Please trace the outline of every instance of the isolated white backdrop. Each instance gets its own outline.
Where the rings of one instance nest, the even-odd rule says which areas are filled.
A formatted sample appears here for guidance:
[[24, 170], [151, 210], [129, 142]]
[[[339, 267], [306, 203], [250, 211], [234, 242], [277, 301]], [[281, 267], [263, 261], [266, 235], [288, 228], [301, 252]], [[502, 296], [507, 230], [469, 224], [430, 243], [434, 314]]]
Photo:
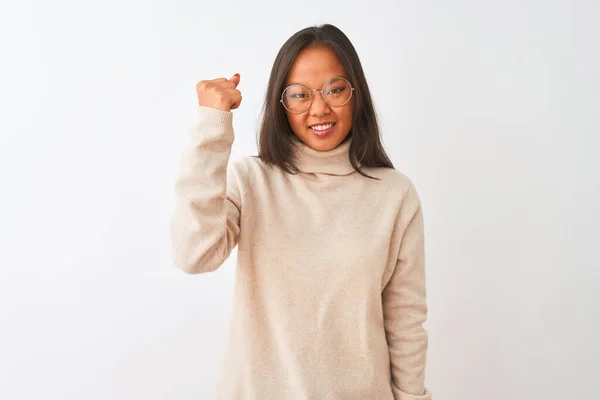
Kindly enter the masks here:
[[290, 35], [305, 26], [329, 22], [345, 30], [360, 54], [381, 120], [385, 145], [397, 167], [413, 179], [423, 200], [426, 217], [430, 347], [426, 382], [438, 400], [572, 399], [597, 397], [600, 348], [599, 310], [600, 138], [599, 108], [598, 3], [593, 1], [309, 1], [293, 2], [267, 1], [21, 1], [0, 5], [1, 62], [0, 91], [0, 398], [8, 400], [39, 399], [212, 399], [229, 319], [236, 253], [214, 274], [191, 276], [178, 271], [171, 262], [169, 223], [177, 164], [196, 114], [195, 82], [240, 73], [244, 104], [235, 113], [236, 140], [232, 158], [256, 153], [256, 131], [268, 75], [277, 50]]

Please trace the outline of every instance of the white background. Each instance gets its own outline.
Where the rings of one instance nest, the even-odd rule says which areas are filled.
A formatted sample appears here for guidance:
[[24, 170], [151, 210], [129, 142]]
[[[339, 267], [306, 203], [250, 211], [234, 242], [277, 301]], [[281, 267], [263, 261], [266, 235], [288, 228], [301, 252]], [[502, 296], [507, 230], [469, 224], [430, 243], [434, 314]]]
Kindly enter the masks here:
[[398, 168], [413, 179], [422, 196], [426, 218], [430, 349], [426, 382], [437, 400], [594, 399], [599, 393], [600, 241], [600, 163], [599, 6], [597, 1], [322, 1], [101, 1], [18, 1], [0, 5], [0, 399], [40, 399], [212, 399], [231, 307], [235, 253], [217, 273], [194, 276], [183, 274], [171, 263], [169, 220], [174, 201], [173, 187], [178, 160], [188, 142], [187, 130], [195, 122], [195, 82], [241, 73], [242, 107], [234, 113], [236, 137], [232, 158], [256, 153], [256, 132], [268, 75], [277, 50], [291, 34], [306, 26], [329, 22], [341, 28], [353, 42], [361, 58], [380, 118], [386, 148]]

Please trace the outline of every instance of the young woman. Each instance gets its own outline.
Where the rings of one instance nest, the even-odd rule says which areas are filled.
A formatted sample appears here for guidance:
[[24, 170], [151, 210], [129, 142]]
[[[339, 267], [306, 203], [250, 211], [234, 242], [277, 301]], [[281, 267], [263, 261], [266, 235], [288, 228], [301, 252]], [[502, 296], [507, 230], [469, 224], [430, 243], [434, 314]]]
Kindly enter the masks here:
[[394, 169], [383, 148], [369, 90], [357, 52], [345, 34], [332, 25], [305, 28], [292, 36], [278, 52], [269, 80], [260, 135], [258, 156], [228, 163], [234, 136], [231, 110], [241, 106], [240, 76], [198, 82], [198, 121], [190, 132], [191, 144], [184, 154], [176, 186], [178, 202], [172, 218], [173, 255], [176, 265], [188, 273], [203, 273], [218, 269], [238, 245], [234, 306], [229, 340], [216, 398], [223, 400], [431, 400], [431, 392], [423, 385], [428, 337], [423, 325], [427, 314], [425, 278], [423, 216], [418, 194], [409, 178]]

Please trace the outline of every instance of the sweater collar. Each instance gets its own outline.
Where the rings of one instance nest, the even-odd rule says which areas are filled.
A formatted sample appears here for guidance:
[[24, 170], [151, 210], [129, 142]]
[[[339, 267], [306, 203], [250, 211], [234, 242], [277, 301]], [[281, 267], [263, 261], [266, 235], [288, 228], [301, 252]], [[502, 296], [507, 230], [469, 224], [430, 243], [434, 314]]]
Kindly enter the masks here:
[[308, 173], [324, 174], [341, 176], [350, 174], [356, 171], [350, 162], [349, 156], [349, 152], [351, 141], [351, 137], [339, 144], [336, 148], [326, 151], [317, 151], [304, 144], [298, 137], [293, 138], [296, 165], [301, 172]]

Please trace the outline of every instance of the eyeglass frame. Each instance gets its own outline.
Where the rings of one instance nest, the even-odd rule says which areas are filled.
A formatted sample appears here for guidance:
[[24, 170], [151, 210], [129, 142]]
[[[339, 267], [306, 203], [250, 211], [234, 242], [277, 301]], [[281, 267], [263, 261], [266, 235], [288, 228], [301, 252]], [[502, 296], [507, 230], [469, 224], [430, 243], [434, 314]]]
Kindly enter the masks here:
[[[294, 114], [301, 114], [306, 112], [312, 107], [313, 101], [313, 92], [318, 91], [321, 93], [321, 96], [325, 104], [330, 107], [342, 107], [348, 103], [352, 98], [355, 87], [353, 87], [349, 80], [340, 76], [336, 76], [338, 77], [333, 77], [327, 80], [321, 88], [313, 89], [309, 89], [305, 86], [300, 84], [292, 84], [284, 88], [281, 95], [280, 102], [287, 111]], [[323, 90], [328, 83], [334, 79], [339, 79], [343, 80], [348, 83], [351, 89], [350, 95], [347, 101], [340, 105], [336, 106], [330, 105], [325, 99], [323, 94]], [[290, 110], [285, 106], [283, 98], [286, 90], [294, 86], [299, 86], [305, 89], [309, 92], [310, 102], [306, 110], [299, 112], [294, 112]]]

